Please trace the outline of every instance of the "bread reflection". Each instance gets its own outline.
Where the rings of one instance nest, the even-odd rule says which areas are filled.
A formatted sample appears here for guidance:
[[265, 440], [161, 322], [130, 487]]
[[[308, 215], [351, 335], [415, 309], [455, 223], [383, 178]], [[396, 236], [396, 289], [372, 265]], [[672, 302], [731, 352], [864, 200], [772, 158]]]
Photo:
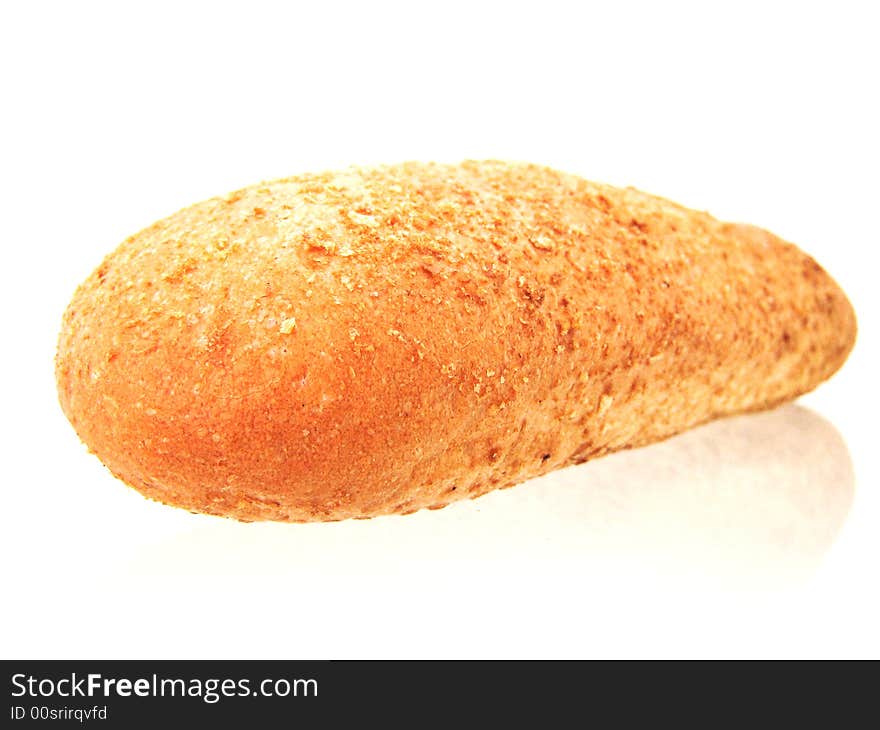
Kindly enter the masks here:
[[806, 408], [790, 405], [773, 411], [720, 420], [652, 447], [620, 454], [558, 474], [556, 480], [540, 483], [520, 508], [525, 512], [554, 512], [558, 527], [572, 548], [619, 561], [632, 561], [632, 569], [644, 568], [725, 581], [735, 577], [749, 582], [788, 581], [806, 576], [818, 565], [844, 523], [854, 496], [854, 474], [848, 450], [839, 433], [829, 422]]

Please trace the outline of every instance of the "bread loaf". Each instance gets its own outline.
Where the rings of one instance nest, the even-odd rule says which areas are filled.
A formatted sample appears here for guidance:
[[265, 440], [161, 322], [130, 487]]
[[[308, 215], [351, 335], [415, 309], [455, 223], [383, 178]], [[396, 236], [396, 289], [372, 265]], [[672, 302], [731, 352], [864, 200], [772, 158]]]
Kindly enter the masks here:
[[366, 517], [438, 507], [617, 450], [648, 444], [719, 416], [773, 407], [813, 388], [841, 367], [855, 340], [855, 313], [841, 289], [812, 258], [760, 228], [727, 223], [632, 189], [617, 189], [534, 165], [471, 161], [460, 165], [408, 164], [293, 177], [257, 185], [183, 209], [123, 242], [77, 290], [63, 320], [55, 365], [61, 406], [81, 438], [115, 475], [152, 499], [191, 510], [246, 520], [316, 521]]

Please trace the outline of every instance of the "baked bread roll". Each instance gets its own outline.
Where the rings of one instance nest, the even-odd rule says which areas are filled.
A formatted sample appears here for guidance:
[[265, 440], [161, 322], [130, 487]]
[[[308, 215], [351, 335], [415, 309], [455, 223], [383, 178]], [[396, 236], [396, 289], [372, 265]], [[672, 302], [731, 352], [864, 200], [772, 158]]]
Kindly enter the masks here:
[[773, 407], [815, 387], [838, 369], [853, 346], [857, 326], [852, 307], [832, 278], [803, 251], [758, 228], [727, 223], [632, 189], [617, 189], [534, 165], [469, 161], [461, 165], [409, 164], [294, 177], [257, 185], [184, 209], [123, 242], [77, 290], [63, 320], [55, 365], [61, 406], [81, 438], [115, 475], [152, 499], [191, 510], [245, 520], [316, 521], [366, 517], [440, 507], [617, 450], [648, 444], [719, 416]]

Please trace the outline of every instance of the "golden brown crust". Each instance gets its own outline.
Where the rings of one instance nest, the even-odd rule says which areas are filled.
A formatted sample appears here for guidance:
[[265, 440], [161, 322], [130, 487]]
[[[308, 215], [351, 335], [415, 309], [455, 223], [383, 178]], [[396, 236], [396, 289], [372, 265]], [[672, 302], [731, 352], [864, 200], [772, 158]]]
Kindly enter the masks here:
[[717, 416], [766, 408], [810, 390], [840, 367], [855, 341], [855, 316], [842, 290], [808, 255], [761, 229], [718, 222], [710, 216], [634, 190], [603, 186], [538, 166], [470, 161], [456, 166], [417, 163], [290, 178], [255, 186], [187, 208], [128, 239], [79, 287], [65, 315], [56, 358], [60, 403], [82, 439], [116, 475], [151, 498], [186, 508], [246, 520], [330, 520], [439, 507], [615, 450], [650, 443]]

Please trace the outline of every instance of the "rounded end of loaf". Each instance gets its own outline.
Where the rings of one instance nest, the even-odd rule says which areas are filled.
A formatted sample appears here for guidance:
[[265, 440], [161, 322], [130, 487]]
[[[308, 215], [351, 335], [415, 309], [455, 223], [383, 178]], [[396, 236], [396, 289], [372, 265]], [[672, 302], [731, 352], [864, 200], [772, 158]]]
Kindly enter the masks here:
[[829, 290], [827, 294], [828, 317], [837, 332], [830, 342], [830, 350], [825, 367], [823, 380], [830, 378], [842, 367], [855, 345], [858, 333], [858, 324], [855, 311], [850, 301], [842, 289], [831, 276], [822, 269], [822, 272], [827, 279]]
[[769, 325], [775, 329], [780, 364], [774, 378], [787, 380], [796, 385], [788, 399], [812, 390], [837, 372], [843, 365], [855, 345], [857, 334], [857, 321], [854, 309], [844, 291], [826, 270], [814, 259], [796, 246], [759, 227], [747, 224], [723, 224], [723, 230], [748, 247], [766, 253], [761, 256], [773, 270], [774, 288], [765, 287], [763, 301], [759, 302]]
[[[425, 349], [393, 325], [406, 309], [408, 332], [428, 333], [436, 328], [435, 313], [428, 308], [415, 309], [391, 290], [376, 299], [370, 323], [360, 313], [347, 286], [321, 299], [316, 316], [277, 321], [257, 333], [219, 311], [205, 316], [204, 332], [182, 336], [180, 330], [198, 328], [168, 306], [152, 306], [147, 278], [135, 282], [135, 297], [119, 296], [112, 286], [115, 270], [123, 282], [134, 278], [129, 266], [103, 264], [79, 287], [63, 318], [56, 359], [56, 376], [60, 405], [83, 442], [115, 476], [150, 499], [191, 511], [250, 521], [313, 522], [406, 513], [440, 504], [434, 494], [420, 494], [414, 483], [433, 483], [432, 475], [415, 473], [442, 451], [449, 434], [438, 422], [453, 423], [466, 409], [458, 384], [424, 355]], [[477, 336], [475, 322], [455, 332], [438, 331], [434, 345], [449, 348], [461, 333]], [[199, 298], [184, 302], [190, 320], [206, 306]], [[448, 485], [448, 502], [459, 496], [455, 484]]]

